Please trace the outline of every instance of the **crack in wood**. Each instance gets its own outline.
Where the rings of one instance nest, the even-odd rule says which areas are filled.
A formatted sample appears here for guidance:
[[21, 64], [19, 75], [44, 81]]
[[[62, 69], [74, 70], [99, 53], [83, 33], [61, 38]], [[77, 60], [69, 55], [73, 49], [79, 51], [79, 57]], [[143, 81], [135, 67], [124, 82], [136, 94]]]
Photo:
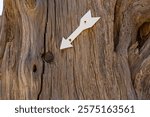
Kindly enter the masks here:
[[[47, 0], [47, 4], [46, 8], [47, 6], [46, 15], [46, 21], [45, 25], [44, 38], [44, 54], [46, 54], [46, 43], [47, 33], [48, 19], [48, 5], [49, 1], [48, 3], [49, 0]], [[39, 93], [37, 97], [38, 101], [40, 98], [40, 96], [42, 92], [43, 88], [43, 81], [45, 69], [45, 63], [43, 60], [43, 64], [41, 76], [41, 85]]]

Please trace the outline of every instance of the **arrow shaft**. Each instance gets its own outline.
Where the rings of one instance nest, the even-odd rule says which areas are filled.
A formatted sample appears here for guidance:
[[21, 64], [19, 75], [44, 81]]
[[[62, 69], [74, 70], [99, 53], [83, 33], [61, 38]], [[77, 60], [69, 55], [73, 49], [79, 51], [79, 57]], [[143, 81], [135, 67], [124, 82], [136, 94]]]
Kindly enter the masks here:
[[78, 35], [80, 35], [80, 33], [84, 30], [80, 27], [82, 26], [79, 26], [67, 39], [71, 41], [69, 42], [73, 42]]

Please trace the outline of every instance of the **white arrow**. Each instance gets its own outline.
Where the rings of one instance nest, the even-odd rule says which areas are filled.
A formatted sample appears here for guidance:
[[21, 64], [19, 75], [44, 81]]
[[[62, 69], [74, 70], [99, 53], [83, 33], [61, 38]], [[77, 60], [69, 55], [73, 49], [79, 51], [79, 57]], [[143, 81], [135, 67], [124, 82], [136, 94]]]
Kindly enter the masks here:
[[91, 15], [91, 11], [90, 10], [81, 18], [79, 27], [66, 39], [63, 37], [61, 44], [60, 49], [64, 49], [69, 48], [74, 46], [71, 44], [76, 38], [80, 33], [86, 29], [93, 27], [96, 22], [101, 18], [99, 17], [92, 17]]

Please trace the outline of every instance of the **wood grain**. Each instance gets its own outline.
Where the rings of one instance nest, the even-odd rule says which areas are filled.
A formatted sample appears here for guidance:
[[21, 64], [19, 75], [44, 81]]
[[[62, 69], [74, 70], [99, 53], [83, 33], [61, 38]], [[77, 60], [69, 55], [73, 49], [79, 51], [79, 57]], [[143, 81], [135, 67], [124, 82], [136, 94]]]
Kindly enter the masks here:
[[[4, 12], [2, 17], [0, 17], [0, 91], [1, 89], [0, 99], [78, 99], [150, 99], [150, 18], [150, 1], [148, 0], [101, 0], [22, 0], [4, 0]], [[81, 33], [73, 43], [74, 47], [69, 49], [63, 50], [59, 49], [62, 38], [63, 37], [67, 38], [78, 26], [81, 18], [90, 8], [93, 16], [100, 16], [101, 18], [94, 27]]]

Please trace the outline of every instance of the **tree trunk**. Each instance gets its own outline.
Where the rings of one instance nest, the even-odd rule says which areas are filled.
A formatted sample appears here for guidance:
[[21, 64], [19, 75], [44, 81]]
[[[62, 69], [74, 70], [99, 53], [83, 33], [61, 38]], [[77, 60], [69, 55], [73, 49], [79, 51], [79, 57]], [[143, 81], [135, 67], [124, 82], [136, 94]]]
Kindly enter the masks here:
[[[150, 12], [150, 0], [4, 0], [4, 10], [3, 15], [0, 19], [0, 99], [150, 99]], [[62, 50], [59, 49], [63, 37], [67, 38], [79, 25], [81, 17], [91, 8], [92, 15], [96, 17], [101, 17], [101, 19], [91, 28], [82, 32], [73, 43], [73, 48]]]

